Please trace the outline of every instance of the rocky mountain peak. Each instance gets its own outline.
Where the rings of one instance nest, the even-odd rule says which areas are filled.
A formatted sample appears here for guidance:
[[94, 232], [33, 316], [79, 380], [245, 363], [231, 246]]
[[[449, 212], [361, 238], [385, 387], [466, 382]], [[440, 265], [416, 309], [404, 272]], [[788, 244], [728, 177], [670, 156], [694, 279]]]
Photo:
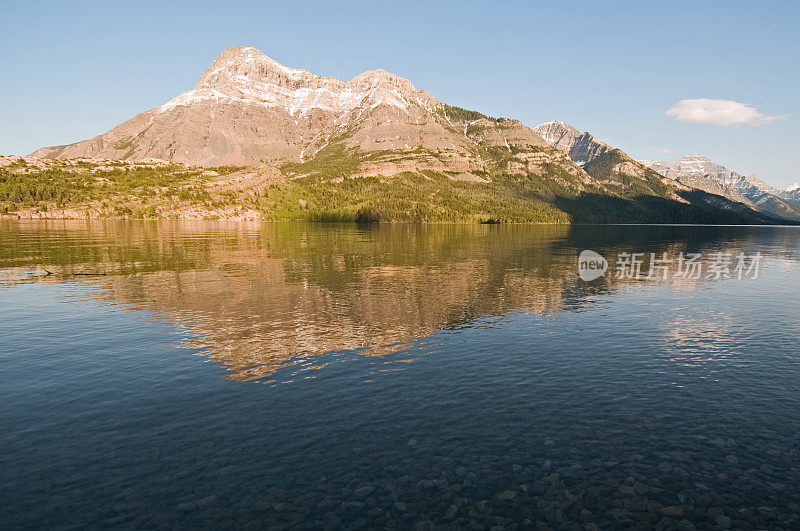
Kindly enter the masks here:
[[711, 160], [705, 156], [701, 154], [697, 153], [694, 153], [681, 157], [678, 162], [680, 163], [683, 162], [711, 162]]
[[224, 49], [202, 75], [193, 90], [184, 93], [156, 109], [156, 113], [166, 112], [176, 107], [206, 102], [242, 105], [255, 105], [284, 110], [293, 117], [315, 111], [341, 116], [358, 108], [374, 108], [384, 104], [406, 112], [413, 104], [430, 111], [436, 107], [436, 102], [428, 92], [417, 90], [410, 81], [382, 69], [367, 71], [346, 82], [334, 77], [319, 76], [305, 70], [287, 67], [253, 47], [238, 46]]
[[542, 137], [546, 142], [553, 144], [557, 143], [566, 137], [576, 137], [581, 135], [579, 130], [564, 122], [558, 121], [546, 122], [535, 127], [534, 131]]
[[794, 183], [794, 184], [787, 188], [787, 192], [792, 192], [800, 190], [800, 184], [798, 183]]
[[346, 83], [355, 88], [369, 88], [382, 87], [397, 90], [407, 94], [417, 92], [417, 90], [411, 81], [383, 69], [376, 69], [363, 72]]
[[683, 173], [699, 175], [725, 173], [729, 173], [729, 170], [715, 163], [705, 156], [697, 153], [693, 153], [680, 158], [675, 165], [675, 169]]
[[416, 89], [409, 80], [382, 69], [367, 71], [347, 81], [285, 66], [252, 46], [237, 46], [224, 49], [200, 77], [194, 88], [153, 109], [142, 113], [94, 139], [42, 151], [57, 156], [104, 156], [128, 159], [156, 158], [190, 164], [255, 164], [289, 161], [303, 162], [336, 141], [347, 147], [367, 151], [417, 148], [440, 149], [449, 148], [462, 157], [471, 152], [474, 143], [463, 134], [454, 135], [441, 124], [443, 107], [427, 92]]
[[252, 82], [271, 83], [279, 85], [292, 85], [301, 80], [307, 80], [319, 77], [305, 70], [290, 68], [276, 61], [254, 47], [237, 46], [227, 48], [221, 52], [201, 76], [195, 88], [224, 86], [233, 81], [246, 79]]
[[558, 121], [552, 121], [536, 126], [533, 130], [549, 144], [568, 153], [572, 161], [581, 166], [585, 165], [608, 151], [609, 146], [595, 138], [589, 132], [582, 133], [577, 129], [568, 124]]

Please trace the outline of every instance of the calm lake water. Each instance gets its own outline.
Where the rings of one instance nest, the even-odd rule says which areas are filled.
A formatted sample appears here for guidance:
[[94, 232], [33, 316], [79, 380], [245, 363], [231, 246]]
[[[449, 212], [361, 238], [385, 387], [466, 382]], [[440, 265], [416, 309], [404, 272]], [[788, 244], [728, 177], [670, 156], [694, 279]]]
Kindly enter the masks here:
[[[529, 527], [565, 529], [621, 528], [800, 528], [800, 228], [736, 227], [385, 226], [150, 222], [49, 222], [0, 222], [0, 528], [358, 528]], [[588, 283], [578, 277], [578, 253], [591, 248], [614, 262], [621, 252], [677, 258], [682, 253], [761, 255], [757, 278], [718, 278], [616, 279], [613, 263], [605, 277]]]

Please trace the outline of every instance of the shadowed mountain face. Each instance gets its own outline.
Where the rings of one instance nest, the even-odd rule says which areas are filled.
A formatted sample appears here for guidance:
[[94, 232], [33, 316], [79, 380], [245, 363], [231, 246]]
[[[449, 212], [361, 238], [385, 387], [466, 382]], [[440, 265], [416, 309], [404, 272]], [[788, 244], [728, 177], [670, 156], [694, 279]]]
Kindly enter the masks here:
[[609, 194], [584, 193], [575, 198], [565, 197], [558, 198], [557, 205], [575, 218], [587, 222], [603, 223], [624, 222], [662, 222], [661, 212], [676, 210], [677, 204], [692, 205], [694, 211], [681, 214], [681, 223], [718, 223], [710, 220], [718, 216], [720, 211], [727, 211], [733, 218], [722, 223], [734, 223], [733, 217], [751, 218], [767, 224], [772, 218], [759, 212], [759, 208], [745, 197], [723, 186], [708, 187], [700, 183], [675, 180], [635, 160], [626, 153], [597, 140], [589, 132], [581, 133], [573, 127], [562, 122], [549, 122], [533, 128], [549, 144], [565, 153], [591, 177], [601, 185]]
[[[272, 381], [275, 370], [305, 371], [325, 363], [325, 353], [347, 351], [361, 355], [381, 355], [403, 349], [411, 342], [440, 332], [520, 311], [545, 315], [582, 309], [601, 296], [612, 296], [624, 285], [641, 285], [642, 280], [617, 279], [611, 270], [605, 278], [588, 284], [577, 277], [577, 257], [582, 249], [593, 248], [611, 260], [620, 252], [644, 252], [644, 272], [651, 253], [676, 257], [682, 252], [775, 253], [774, 249], [796, 247], [789, 233], [775, 233], [774, 245], [765, 249], [763, 229], [737, 228], [737, 244], [720, 248], [717, 240], [726, 228], [517, 226], [439, 225], [424, 226], [396, 225], [368, 228], [351, 225], [301, 224], [226, 224], [159, 222], [60, 222], [0, 223], [0, 263], [8, 275], [0, 281], [0, 288], [24, 282], [78, 283], [96, 288], [93, 296], [127, 308], [149, 311], [175, 323], [187, 332], [184, 346], [199, 347], [212, 359], [224, 365], [233, 379]], [[701, 278], [670, 281], [689, 291], [710, 280]]]
[[[692, 160], [691, 171], [676, 171], [684, 159], [675, 165], [659, 161], [636, 161], [627, 154], [596, 139], [588, 132], [582, 133], [564, 122], [547, 122], [533, 129], [552, 146], [568, 154], [572, 161], [583, 168], [591, 176], [615, 194], [634, 201], [621, 206], [625, 212], [634, 212], [645, 202], [645, 210], [650, 209], [660, 202], [657, 198], [667, 198], [713, 210], [719, 209], [747, 217], [752, 216], [755, 212], [764, 212], [761, 216], [755, 215], [764, 222], [772, 218], [800, 220], [800, 211], [795, 212], [794, 206], [764, 191], [769, 186], [751, 177], [743, 184], [744, 178], [740, 176], [732, 179], [708, 179], [706, 174], [699, 174], [697, 170], [714, 164], [704, 158], [700, 167]], [[604, 219], [610, 220], [606, 214], [615, 210], [609, 208], [590, 211], [580, 207], [579, 211], [586, 211], [585, 219], [597, 222]], [[576, 199], [564, 198], [561, 204], [579, 205], [587, 203], [585, 195]], [[596, 195], [595, 200], [610, 207], [617, 200]], [[691, 222], [688, 217], [682, 221], [690, 223], [706, 217], [695, 215]], [[638, 219], [646, 220], [646, 216]]]

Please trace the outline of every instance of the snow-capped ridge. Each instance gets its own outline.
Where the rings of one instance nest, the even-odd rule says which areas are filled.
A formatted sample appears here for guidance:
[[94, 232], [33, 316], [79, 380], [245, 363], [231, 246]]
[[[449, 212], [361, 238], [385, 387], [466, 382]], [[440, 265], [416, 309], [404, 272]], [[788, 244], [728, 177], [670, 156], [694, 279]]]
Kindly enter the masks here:
[[184, 93], [154, 110], [159, 114], [183, 105], [191, 105], [204, 102], [256, 104], [272, 108], [282, 108], [292, 116], [302, 115], [316, 109], [345, 115], [358, 107], [374, 108], [382, 104], [407, 111], [410, 106], [415, 104], [429, 110], [436, 107], [435, 99], [425, 91], [417, 90], [411, 81], [382, 69], [370, 70], [358, 75], [346, 82], [334, 77], [319, 76], [305, 70], [287, 67], [253, 47], [232, 47], [224, 49], [201, 76], [193, 90]]
[[799, 190], [800, 190], [800, 183], [794, 183], [794, 184], [788, 187], [786, 191], [789, 192], [793, 192]]

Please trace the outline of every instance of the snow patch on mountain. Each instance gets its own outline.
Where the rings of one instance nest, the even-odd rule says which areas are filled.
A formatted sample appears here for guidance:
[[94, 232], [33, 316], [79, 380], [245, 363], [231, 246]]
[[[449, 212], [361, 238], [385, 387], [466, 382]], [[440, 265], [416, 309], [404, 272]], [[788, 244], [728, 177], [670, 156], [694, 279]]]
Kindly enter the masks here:
[[316, 75], [305, 70], [286, 67], [253, 47], [235, 47], [224, 50], [203, 74], [194, 89], [184, 93], [156, 109], [156, 113], [164, 113], [178, 106], [191, 105], [202, 102], [255, 104], [284, 110], [293, 117], [301, 116], [316, 109], [341, 115], [348, 113], [357, 108], [375, 108], [386, 105], [407, 113], [413, 104], [431, 112], [438, 107], [434, 98], [424, 91], [417, 90], [410, 81], [381, 69], [367, 71], [346, 82], [335, 78]]

